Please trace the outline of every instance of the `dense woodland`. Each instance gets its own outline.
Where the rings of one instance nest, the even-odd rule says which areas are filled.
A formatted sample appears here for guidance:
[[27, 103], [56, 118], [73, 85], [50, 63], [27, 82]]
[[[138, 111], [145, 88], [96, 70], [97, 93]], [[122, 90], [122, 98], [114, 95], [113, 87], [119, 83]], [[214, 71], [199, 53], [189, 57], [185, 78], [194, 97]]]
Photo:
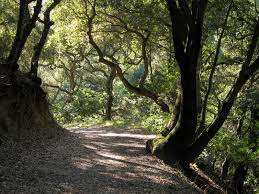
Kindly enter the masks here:
[[194, 162], [222, 187], [232, 193], [254, 193], [259, 192], [259, 80], [259, 2], [255, 0], [122, 0], [15, 0], [1, 0], [0, 5], [0, 136], [1, 142], [11, 139], [18, 139], [33, 135], [51, 136], [63, 133], [61, 126], [77, 125], [110, 124], [145, 128], [157, 134], [156, 138], [147, 142], [147, 151], [168, 163], [176, 163], [185, 168]]

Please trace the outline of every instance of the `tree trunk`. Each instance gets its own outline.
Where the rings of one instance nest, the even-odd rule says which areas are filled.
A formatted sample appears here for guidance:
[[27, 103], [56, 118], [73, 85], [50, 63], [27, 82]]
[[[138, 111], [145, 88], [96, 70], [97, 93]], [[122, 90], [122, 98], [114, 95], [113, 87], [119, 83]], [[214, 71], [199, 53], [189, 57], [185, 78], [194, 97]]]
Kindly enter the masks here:
[[[197, 102], [196, 89], [197, 85], [196, 83], [197, 79], [196, 75], [196, 71], [187, 70], [187, 71], [182, 72], [181, 77], [181, 100], [179, 118], [177, 123], [173, 130], [165, 137], [159, 136], [153, 140], [146, 143], [152, 153], [166, 161], [182, 161], [184, 151], [188, 146], [192, 144], [195, 139], [195, 135], [197, 124]], [[183, 66], [188, 66], [187, 64]]]
[[173, 112], [171, 116], [171, 118], [168, 124], [165, 129], [160, 133], [165, 137], [174, 129], [179, 119], [180, 114], [181, 102], [181, 95], [178, 91], [177, 96], [174, 106]]
[[[247, 164], [240, 162], [236, 165], [236, 166], [232, 180], [232, 187], [234, 190], [234, 192], [238, 194], [243, 192], [244, 183], [247, 175], [248, 169], [248, 168]], [[251, 112], [251, 124], [249, 127], [249, 143], [250, 145], [254, 145], [251, 149], [252, 152], [255, 152], [258, 145], [257, 144], [257, 140], [258, 136], [256, 132], [257, 128], [256, 123], [259, 119], [258, 113], [258, 109], [255, 104], [255, 106], [253, 108], [252, 106], [250, 110]], [[242, 119], [241, 122], [239, 125], [237, 133], [240, 137], [241, 130], [240, 127], [242, 127], [243, 121]]]
[[50, 113], [48, 103], [46, 99], [46, 94], [41, 87], [41, 79], [37, 77], [37, 66], [40, 55], [47, 38], [47, 37], [51, 24], [49, 16], [52, 9], [54, 9], [60, 2], [60, 0], [55, 0], [46, 10], [44, 14], [44, 20], [45, 24], [43, 32], [34, 54], [32, 62], [33, 76], [29, 73], [22, 73], [17, 70], [19, 66], [17, 63], [24, 48], [24, 46], [32, 31], [34, 29], [39, 18], [39, 15], [42, 10], [42, 0], [37, 0], [33, 10], [34, 10], [31, 15], [29, 11], [31, 1], [24, 1], [20, 0], [19, 9], [19, 15], [16, 32], [16, 35], [8, 57], [5, 61], [5, 63], [0, 64], [0, 139], [5, 137], [8, 138], [24, 138], [33, 137], [33, 138], [42, 136], [49, 137], [57, 135], [63, 131], [57, 124]]
[[253, 145], [251, 149], [254, 152], [256, 152], [256, 150], [259, 146], [258, 140], [259, 136], [259, 132], [258, 134], [259, 129], [258, 125], [259, 121], [259, 108], [258, 103], [256, 104], [250, 109], [251, 115], [251, 123], [249, 127], [249, 134], [248, 138], [249, 138], [248, 140], [250, 145]]
[[4, 80], [0, 80], [0, 134], [1, 138], [12, 138], [16, 139], [32, 137], [52, 137], [62, 133], [63, 130], [58, 125], [53, 118], [49, 110], [49, 106], [46, 98], [46, 94], [37, 83], [34, 82], [30, 79], [28, 73], [27, 75], [17, 72], [13, 75], [14, 79], [10, 84], [6, 85]]
[[106, 88], [107, 96], [106, 107], [105, 116], [105, 120], [112, 120], [112, 113], [113, 99], [114, 101], [113, 94], [113, 83], [116, 76], [116, 70], [115, 68], [111, 68], [110, 74], [108, 78], [107, 79]]
[[147, 148], [154, 154], [164, 160], [169, 162], [176, 161], [184, 165], [187, 165], [194, 161], [202, 152], [206, 147], [211, 139], [214, 137], [225, 121], [232, 107], [239, 92], [243, 86], [248, 80], [259, 68], [259, 56], [255, 61], [251, 63], [256, 46], [256, 42], [259, 36], [259, 21], [256, 21], [252, 39], [248, 47], [247, 55], [246, 59], [236, 80], [224, 101], [222, 107], [217, 116], [210, 126], [202, 132], [200, 136], [197, 135], [197, 121], [198, 117], [197, 104], [197, 71], [200, 55], [202, 30], [204, 15], [207, 4], [208, 1], [205, 0], [196, 5], [194, 0], [192, 6], [192, 11], [197, 14], [197, 19], [190, 14], [190, 6], [183, 1], [167, 0], [167, 3], [171, 17], [173, 34], [173, 39], [175, 51], [175, 56], [180, 70], [181, 78], [181, 87], [182, 91], [181, 108], [179, 119], [176, 126], [165, 138], [161, 136], [147, 142]]
[[188, 163], [194, 161], [202, 152], [205, 149], [209, 142], [216, 134], [223, 124], [227, 117], [232, 107], [239, 92], [243, 86], [254, 73], [258, 70], [259, 66], [259, 57], [258, 57], [249, 68], [241, 70], [237, 79], [235, 83], [229, 92], [222, 105], [222, 107], [217, 116], [213, 122], [199, 137], [189, 148], [185, 150], [184, 156], [184, 160]]
[[233, 188], [235, 193], [238, 194], [242, 193], [243, 191], [244, 183], [247, 173], [247, 169], [245, 165], [241, 163], [239, 163], [236, 168], [234, 174], [232, 181], [232, 188]]
[[224, 182], [227, 177], [229, 168], [231, 163], [231, 159], [230, 161], [229, 157], [226, 157], [222, 166], [220, 178], [221, 182]]

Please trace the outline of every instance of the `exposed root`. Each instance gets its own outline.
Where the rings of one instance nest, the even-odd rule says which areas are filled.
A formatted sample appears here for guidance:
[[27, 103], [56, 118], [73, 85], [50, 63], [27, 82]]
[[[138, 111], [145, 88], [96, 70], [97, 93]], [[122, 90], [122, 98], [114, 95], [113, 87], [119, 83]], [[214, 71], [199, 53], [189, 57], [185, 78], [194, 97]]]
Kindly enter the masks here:
[[37, 137], [51, 137], [56, 135], [64, 131], [58, 125], [53, 118], [49, 110], [49, 106], [46, 98], [46, 94], [41, 88], [39, 83], [34, 80], [30, 79], [27, 75], [21, 73], [17, 73], [9, 84], [5, 83], [0, 83], [0, 134], [1, 138], [18, 138]]

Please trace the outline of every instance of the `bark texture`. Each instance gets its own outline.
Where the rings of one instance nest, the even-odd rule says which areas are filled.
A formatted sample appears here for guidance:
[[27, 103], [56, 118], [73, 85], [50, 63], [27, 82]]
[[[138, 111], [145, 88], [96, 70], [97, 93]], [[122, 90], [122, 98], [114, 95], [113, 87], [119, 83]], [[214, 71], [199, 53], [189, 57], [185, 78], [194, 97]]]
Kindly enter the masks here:
[[17, 63], [21, 55], [28, 38], [39, 20], [39, 15], [42, 9], [42, 0], [37, 0], [31, 15], [29, 11], [30, 4], [34, 1], [20, 0], [19, 9], [19, 15], [15, 37], [8, 57], [5, 61], [5, 63], [0, 63], [0, 139], [11, 138], [17, 138], [40, 137], [44, 136], [49, 137], [62, 133], [63, 131], [54, 120], [49, 110], [49, 106], [46, 98], [46, 94], [41, 87], [41, 79], [37, 75], [38, 62], [44, 45], [47, 39], [50, 27], [54, 23], [50, 21], [50, 12], [59, 4], [61, 0], [54, 0], [46, 10], [44, 13], [44, 28], [42, 32], [41, 37], [38, 43], [35, 47], [34, 53], [32, 58], [31, 69], [31, 73], [21, 73], [18, 69], [18, 65]]
[[110, 73], [110, 74], [107, 78], [106, 87], [107, 99], [106, 103], [105, 120], [112, 120], [112, 110], [114, 98], [113, 95], [113, 83], [116, 76], [116, 70], [115, 68], [111, 68]]
[[29, 79], [27, 75], [17, 72], [14, 76], [13, 82], [8, 85], [6, 85], [3, 83], [0, 84], [0, 135], [3, 139], [10, 138], [18, 139], [22, 138], [35, 137], [51, 137], [62, 133], [62, 129], [58, 125], [53, 118], [49, 110], [49, 106], [46, 98], [46, 94], [41, 88], [38, 84]]
[[[232, 107], [239, 92], [249, 79], [259, 68], [259, 56], [254, 61], [252, 60], [254, 55], [259, 34], [259, 19], [255, 20], [255, 23], [252, 37], [248, 46], [246, 57], [238, 76], [231, 89], [223, 102], [221, 107], [214, 121], [202, 130], [196, 126], [199, 114], [197, 99], [197, 89], [199, 85], [199, 79], [197, 79], [197, 74], [199, 67], [199, 62], [201, 51], [202, 30], [204, 15], [208, 1], [206, 0], [196, 1], [192, 1], [191, 6], [185, 1], [177, 0], [167, 0], [167, 3], [171, 18], [173, 35], [172, 37], [175, 51], [175, 57], [179, 67], [181, 76], [181, 101], [179, 118], [175, 126], [166, 137], [159, 135], [153, 140], [147, 141], [147, 147], [150, 152], [164, 160], [170, 162], [178, 162], [184, 166], [188, 165], [196, 159], [202, 152], [221, 127], [226, 119]], [[207, 102], [212, 85], [212, 80], [217, 62], [219, 49], [225, 28], [227, 24], [227, 19], [230, 14], [230, 10], [233, 4], [233, 0], [232, 0], [228, 8], [226, 16], [223, 26], [223, 30], [216, 49], [216, 55], [214, 60], [213, 69], [210, 75], [209, 82], [209, 87], [205, 97], [205, 101], [203, 105], [203, 116], [201, 124], [201, 128], [205, 127]]]

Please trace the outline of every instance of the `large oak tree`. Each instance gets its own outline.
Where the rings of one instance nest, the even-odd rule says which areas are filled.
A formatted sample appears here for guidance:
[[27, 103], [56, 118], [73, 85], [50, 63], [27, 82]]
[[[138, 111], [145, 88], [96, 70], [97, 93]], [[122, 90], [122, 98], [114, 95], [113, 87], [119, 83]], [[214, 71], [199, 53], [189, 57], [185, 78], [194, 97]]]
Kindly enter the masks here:
[[[204, 21], [208, 0], [195, 0], [191, 1], [181, 0], [166, 0], [172, 23], [172, 39], [174, 47], [176, 60], [180, 70], [180, 81], [181, 89], [179, 102], [180, 106], [176, 124], [166, 134], [166, 138], [160, 135], [153, 140], [147, 142], [148, 149], [154, 154], [168, 162], [177, 161], [184, 165], [187, 165], [198, 157], [221, 127], [226, 119], [234, 103], [237, 96], [241, 89], [249, 79], [253, 75], [258, 71], [259, 65], [259, 57], [255, 52], [259, 36], [259, 18], [254, 18], [252, 34], [249, 38], [249, 42], [246, 53], [246, 57], [241, 66], [240, 71], [235, 81], [224, 100], [218, 113], [213, 122], [206, 127], [203, 120], [199, 126], [199, 104], [198, 93], [200, 82], [198, 78], [199, 66], [201, 55]], [[229, 1], [230, 5], [226, 17], [224, 25], [226, 26], [227, 20], [233, 1]], [[216, 65], [221, 40], [219, 40], [218, 48], [216, 52], [215, 63]], [[212, 82], [213, 76], [213, 70], [209, 82]], [[203, 115], [206, 115], [206, 110], [203, 110]], [[225, 27], [223, 25], [222, 36]]]

